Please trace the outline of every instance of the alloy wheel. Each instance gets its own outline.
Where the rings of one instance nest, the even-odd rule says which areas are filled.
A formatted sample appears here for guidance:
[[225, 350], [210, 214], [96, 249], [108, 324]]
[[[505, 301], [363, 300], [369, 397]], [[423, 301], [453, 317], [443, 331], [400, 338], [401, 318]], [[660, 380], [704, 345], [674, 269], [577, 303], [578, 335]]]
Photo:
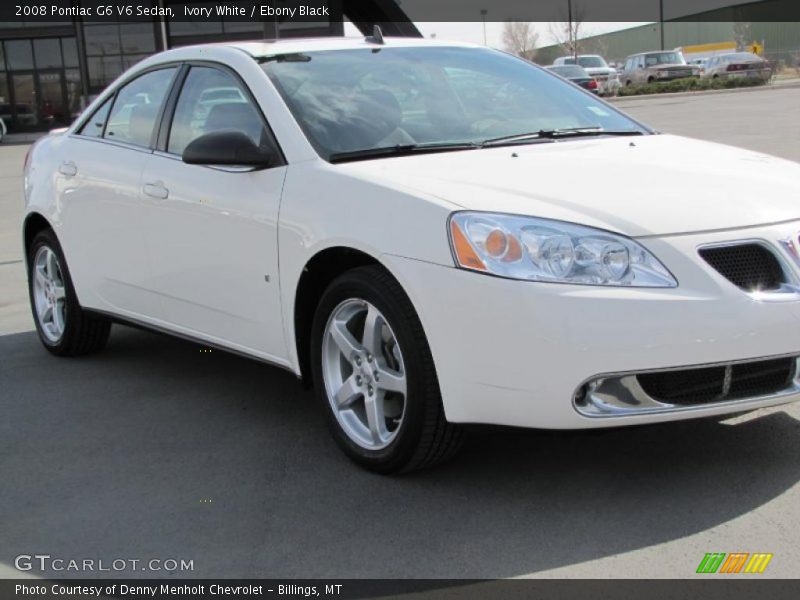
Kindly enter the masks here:
[[64, 335], [66, 324], [66, 291], [63, 273], [56, 254], [51, 248], [45, 245], [40, 247], [34, 256], [32, 273], [33, 285], [33, 296], [37, 321], [44, 335], [50, 343], [58, 343]]
[[402, 353], [396, 337], [385, 317], [375, 306], [361, 299], [353, 298], [340, 303], [332, 312], [325, 328], [322, 349], [322, 371], [325, 388], [331, 408], [341, 428], [352, 441], [367, 450], [379, 450], [386, 447], [395, 439], [402, 423], [406, 408], [407, 386], [406, 373]]

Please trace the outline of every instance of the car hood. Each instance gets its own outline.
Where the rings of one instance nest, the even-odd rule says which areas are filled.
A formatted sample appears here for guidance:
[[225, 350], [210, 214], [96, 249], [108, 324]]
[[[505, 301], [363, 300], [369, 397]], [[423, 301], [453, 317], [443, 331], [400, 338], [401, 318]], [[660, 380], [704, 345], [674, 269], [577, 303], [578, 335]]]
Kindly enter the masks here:
[[800, 163], [728, 146], [670, 135], [650, 135], [638, 137], [611, 137], [564, 140], [560, 142], [378, 159], [334, 165], [351, 175], [418, 194], [432, 196], [463, 209], [510, 213], [569, 221], [611, 230], [636, 237], [736, 228], [800, 219]]

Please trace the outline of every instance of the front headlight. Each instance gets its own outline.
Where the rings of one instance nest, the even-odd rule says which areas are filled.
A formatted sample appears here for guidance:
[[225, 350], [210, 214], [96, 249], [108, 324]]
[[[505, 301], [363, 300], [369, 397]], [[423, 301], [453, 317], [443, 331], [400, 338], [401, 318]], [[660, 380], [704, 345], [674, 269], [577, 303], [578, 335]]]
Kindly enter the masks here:
[[450, 216], [450, 241], [456, 263], [459, 267], [503, 277], [523, 280], [575, 284], [638, 287], [677, 287], [677, 282], [665, 267], [647, 250], [632, 239], [602, 230], [565, 222], [539, 218], [480, 212], [457, 212]]

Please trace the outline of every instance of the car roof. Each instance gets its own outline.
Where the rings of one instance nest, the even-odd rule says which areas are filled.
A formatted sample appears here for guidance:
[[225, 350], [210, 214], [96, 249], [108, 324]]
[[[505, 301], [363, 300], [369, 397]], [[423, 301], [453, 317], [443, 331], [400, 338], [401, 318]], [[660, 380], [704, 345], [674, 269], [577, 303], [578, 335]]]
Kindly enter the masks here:
[[762, 58], [754, 53], [745, 51], [738, 51], [736, 52], [731, 52], [722, 54], [718, 54], [715, 56], [722, 58], [731, 56], [742, 55], [746, 55], [760, 58]]
[[644, 55], [659, 54], [673, 53], [680, 52], [679, 50], [656, 50], [652, 51], [641, 52], [629, 55], [628, 58], [636, 56]]
[[328, 37], [289, 38], [280, 40], [229, 41], [181, 46], [148, 56], [123, 73], [116, 79], [96, 98], [97, 102], [106, 100], [111, 90], [116, 88], [120, 82], [134, 77], [148, 69], [175, 62], [210, 58], [219, 59], [226, 55], [231, 60], [236, 53], [243, 57], [249, 56], [258, 60], [280, 55], [306, 52], [349, 49], [368, 49], [375, 50], [390, 47], [444, 47], [485, 48], [480, 45], [461, 42], [405, 37], [384, 37], [381, 44], [364, 37]]
[[223, 42], [183, 47], [196, 49], [213, 48], [232, 48], [246, 53], [255, 58], [260, 58], [284, 54], [303, 52], [367, 48], [404, 47], [482, 47], [474, 44], [452, 41], [433, 40], [421, 38], [401, 37], [387, 37], [383, 38], [384, 43], [380, 44], [363, 37], [327, 37], [305, 38], [292, 38], [280, 40], [267, 40], [232, 42]]

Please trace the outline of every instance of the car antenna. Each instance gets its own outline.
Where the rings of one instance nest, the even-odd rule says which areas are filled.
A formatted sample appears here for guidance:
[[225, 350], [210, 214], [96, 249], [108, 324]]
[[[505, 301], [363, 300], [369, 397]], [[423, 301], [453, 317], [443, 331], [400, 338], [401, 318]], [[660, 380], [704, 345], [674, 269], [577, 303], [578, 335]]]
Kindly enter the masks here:
[[373, 32], [372, 36], [366, 36], [365, 41], [377, 44], [383, 45], [385, 44], [382, 32], [381, 27], [377, 24], [373, 26]]

